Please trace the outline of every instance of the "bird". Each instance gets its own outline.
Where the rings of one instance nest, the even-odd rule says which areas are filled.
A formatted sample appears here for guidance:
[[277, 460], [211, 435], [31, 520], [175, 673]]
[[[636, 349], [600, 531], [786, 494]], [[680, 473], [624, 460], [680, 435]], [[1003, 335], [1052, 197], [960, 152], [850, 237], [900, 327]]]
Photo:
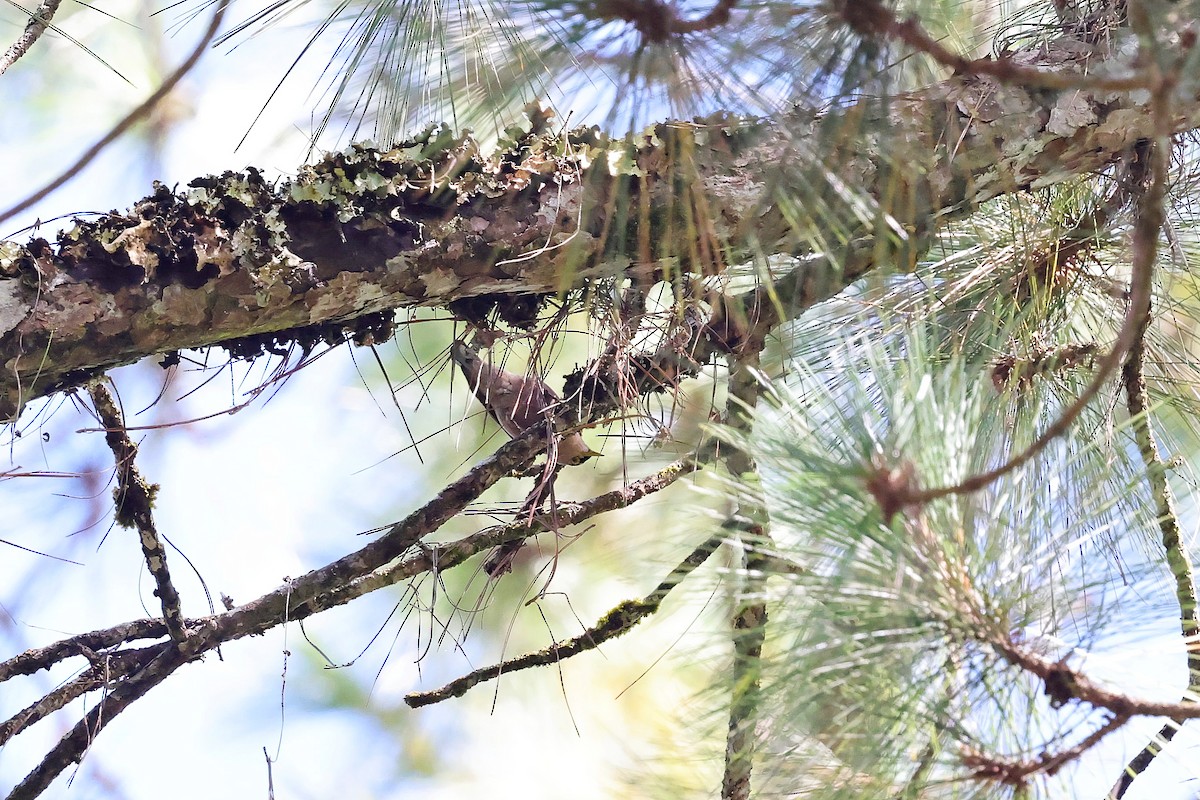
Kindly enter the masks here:
[[[466, 378], [474, 395], [492, 417], [510, 437], [515, 438], [534, 426], [548, 424], [553, 407], [561, 403], [559, 396], [542, 380], [534, 376], [511, 373], [487, 363], [460, 340], [451, 345], [451, 356]], [[590, 449], [580, 433], [576, 432], [560, 438], [554, 451], [550, 486], [562, 466], [577, 465], [601, 454]], [[523, 545], [522, 540], [501, 544], [484, 563], [484, 572], [494, 578], [510, 570], [513, 558]], [[540, 484], [527, 499], [519, 514], [532, 513], [544, 496], [544, 486]]]
[[[535, 425], [547, 423], [549, 409], [561, 403], [559, 396], [543, 381], [536, 377], [508, 372], [485, 362], [461, 341], [455, 341], [451, 348], [451, 356], [466, 378], [475, 396], [491, 416], [511, 438], [516, 438]], [[581, 434], [577, 432], [563, 437], [557, 444], [555, 461], [559, 465], [578, 465], [599, 454], [588, 447]]]

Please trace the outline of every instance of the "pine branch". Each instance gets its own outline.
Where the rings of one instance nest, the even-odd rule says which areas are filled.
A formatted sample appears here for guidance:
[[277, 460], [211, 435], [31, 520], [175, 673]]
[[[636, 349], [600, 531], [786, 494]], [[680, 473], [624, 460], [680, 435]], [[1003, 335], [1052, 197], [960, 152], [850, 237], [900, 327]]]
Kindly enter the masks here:
[[[1174, 495], [1167, 477], [1167, 466], [1161, 458], [1152, 426], [1143, 369], [1145, 352], [1145, 331], [1151, 319], [1148, 314], [1143, 321], [1140, 333], [1124, 364], [1122, 377], [1133, 436], [1142, 460], [1154, 502], [1166, 562], [1175, 582], [1175, 592], [1180, 612], [1180, 628], [1187, 652], [1188, 688], [1181, 702], [1186, 702], [1200, 693], [1200, 654], [1195, 645], [1200, 632], [1200, 611], [1197, 606], [1197, 594], [1193, 564], [1182, 537]], [[1165, 724], [1155, 736], [1126, 766], [1110, 793], [1111, 797], [1120, 800], [1172, 738], [1184, 721], [1176, 717]]]
[[[446, 570], [491, 547], [549, 529], [541, 517], [481, 532], [451, 543], [413, 547], [517, 465], [528, 462], [546, 442], [535, 430], [510, 442], [369, 545], [233, 610], [208, 617], [182, 620], [186, 636], [132, 650], [119, 650], [120, 646], [140, 638], [160, 637], [169, 633], [161, 620], [147, 620], [108, 630], [84, 634], [0, 664], [0, 681], [19, 675], [29, 674], [74, 656], [85, 655], [93, 665], [81, 675], [0, 725], [0, 744], [100, 683], [110, 688], [96, 708], [77, 724], [10, 797], [36, 797], [63, 768], [80, 759], [96, 734], [118, 713], [171, 675], [175, 669], [232, 640], [261, 633], [288, 622], [300, 620], [415, 575]], [[621, 508], [662, 489], [688, 474], [710, 455], [701, 454], [682, 459], [639, 481], [580, 503], [563, 504], [559, 510], [560, 524], [574, 524], [600, 513]], [[660, 602], [672, 586], [703, 561], [686, 561], [646, 599], [649, 604]]]
[[[765, 595], [766, 560], [757, 552], [768, 535], [767, 511], [757, 493], [757, 467], [752, 456], [744, 447], [733, 447], [726, 453], [725, 461], [741, 496], [737, 512], [729, 528], [735, 531], [739, 562], [735, 574], [739, 582], [734, 595], [735, 610], [732, 621], [733, 654], [729, 684], [731, 693], [721, 800], [749, 800], [757, 724], [760, 715], [762, 660], [768, 617]], [[759, 398], [758, 352], [731, 362], [727, 416], [731, 428], [748, 438], [753, 424], [752, 412]]]
[[[1011, 56], [970, 59], [949, 49], [928, 33], [915, 16], [901, 22], [881, 0], [843, 0], [837, 4], [839, 13], [856, 31], [865, 36], [893, 38], [928, 56], [938, 63], [961, 74], [986, 75], [1005, 83], [1016, 83], [1026, 86], [1053, 89], [1105, 89], [1115, 91], [1152, 88], [1153, 78], [1148, 70], [1125, 76], [1108, 76], [1103, 73], [1081, 76], [1053, 69], [1030, 66]], [[1083, 40], [1102, 38], [1079, 26]]]
[[1051, 443], [1066, 433], [1120, 365], [1141, 334], [1145, 317], [1149, 314], [1159, 233], [1165, 222], [1169, 159], [1171, 150], [1169, 135], [1172, 108], [1171, 97], [1179, 79], [1180, 61], [1173, 74], [1159, 75], [1152, 97], [1153, 116], [1157, 130], [1149, 156], [1149, 184], [1139, 198], [1132, 245], [1133, 252], [1128, 309], [1114, 343], [1108, 353], [1098, 361], [1093, 377], [1071, 404], [1026, 447], [998, 466], [970, 476], [952, 485], [916, 490], [891, 501], [900, 505], [919, 505], [941, 498], [978, 491], [1033, 460]]
[[640, 600], [628, 600], [620, 603], [584, 632], [561, 643], [493, 665], [475, 670], [435, 690], [405, 695], [404, 701], [410, 707], [417, 708], [461, 696], [480, 683], [499, 678], [504, 674], [534, 667], [556, 664], [565, 659], [597, 648], [603, 643], [626, 633], [648, 616], [657, 612], [666, 596], [693, 571], [706, 561], [725, 539], [725, 533], [718, 533], [705, 541], [695, 549], [651, 592]]
[[[272, 186], [256, 170], [195, 179], [182, 194], [161, 185], [130, 212], [80, 222], [54, 245], [42, 240], [0, 244], [0, 416], [13, 417], [26, 402], [145, 356], [238, 341], [254, 346], [254, 335], [308, 343], [340, 335], [344, 327], [394, 309], [582, 288], [599, 278], [625, 273], [640, 281], [655, 277], [630, 256], [639, 241], [654, 243], [676, 274], [705, 275], [759, 255], [798, 256], [794, 296], [770, 296], [777, 313], [792, 317], [883, 263], [910, 263], [929, 231], [1001, 194], [1050, 185], [1102, 169], [1156, 129], [1145, 105], [1131, 95], [1089, 90], [1071, 92], [1071, 123], [1063, 124], [1054, 93], [1003, 85], [987, 77], [964, 75], [896, 100], [886, 120], [865, 105], [841, 112], [840, 119], [713, 120], [659, 124], [643, 139], [614, 141], [591, 129], [561, 134], [536, 127], [512, 147], [485, 160], [472, 140], [435, 129], [389, 152], [355, 146]], [[798, 240], [779, 201], [792, 185], [810, 192], [863, 185], [899, 237], [876, 238], [869, 224], [839, 252], [814, 252]], [[886, 153], [869, 139], [838, 145], [835, 161], [812, 150], [822, 133], [841, 125], [858, 131], [866, 121], [889, 130]], [[1174, 130], [1190, 130], [1200, 118], [1200, 100], [1175, 107]], [[714, 242], [698, 248], [693, 225], [678, 222], [701, 207]], [[613, 221], [611, 197], [646, 211]]]
[[[310, 572], [236, 609], [204, 618], [182, 621], [187, 636], [131, 651], [119, 651], [92, 657], [93, 664], [104, 663], [105, 686], [110, 687], [99, 703], [72, 728], [13, 792], [9, 798], [36, 798], [69, 764], [78, 762], [101, 729], [126, 708], [172, 674], [176, 669], [233, 640], [260, 633], [360, 596], [370, 589], [364, 583], [358, 592], [343, 591], [346, 586], [402, 556], [422, 538], [437, 529], [514, 468], [529, 462], [546, 443], [536, 430], [514, 439], [371, 543], [323, 567]], [[61, 658], [89, 652], [70, 639], [44, 650], [33, 662], [39, 668], [49, 666], [52, 655]], [[0, 675], [27, 674], [32, 663], [20, 656], [0, 666]], [[133, 623], [129, 629], [132, 638], [146, 635], [145, 624]], [[110, 640], [115, 630], [92, 633], [92, 639]], [[14, 728], [23, 727], [18, 719], [10, 722]]]

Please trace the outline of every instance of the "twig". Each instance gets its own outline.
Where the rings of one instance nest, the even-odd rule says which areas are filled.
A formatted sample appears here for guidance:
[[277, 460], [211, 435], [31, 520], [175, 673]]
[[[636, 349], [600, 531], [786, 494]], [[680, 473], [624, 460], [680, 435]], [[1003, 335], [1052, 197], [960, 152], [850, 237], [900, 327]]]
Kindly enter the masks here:
[[0, 74], [2, 74], [28, 51], [50, 25], [54, 15], [58, 10], [61, 0], [43, 0], [34, 11], [29, 13], [29, 19], [21, 35], [6, 51], [0, 58]]
[[[444, 544], [425, 545], [414, 555], [319, 596], [312, 601], [323, 608], [344, 603], [350, 598], [343, 595], [358, 596], [426, 572], [442, 572], [460, 564], [480, 552], [508, 542], [521, 540], [550, 529], [549, 520], [540, 515], [531, 519], [527, 517]], [[599, 514], [625, 507], [668, 486], [696, 469], [710, 457], [710, 450], [703, 450], [698, 454], [678, 460], [651, 475], [586, 501], [560, 504], [556, 511], [558, 524], [562, 526], [574, 525]]]
[[[1147, 315], [1123, 368], [1123, 379], [1133, 435], [1142, 459], [1156, 508], [1156, 514], [1167, 564], [1175, 580], [1175, 592], [1180, 611], [1180, 629], [1186, 643], [1189, 684], [1183, 702], [1200, 691], [1200, 653], [1196, 649], [1195, 640], [1200, 631], [1194, 571], [1188, 550], [1183, 543], [1173, 493], [1167, 478], [1167, 468], [1161, 458], [1150, 419], [1143, 368], [1145, 347], [1144, 335], [1151, 318]], [[1136, 779], [1151, 764], [1166, 742], [1171, 741], [1183, 721], [1173, 717], [1127, 765], [1110, 792], [1110, 796], [1120, 800]]]
[[94, 382], [87, 388], [98, 417], [106, 432], [105, 438], [114, 455], [116, 466], [116, 486], [113, 493], [116, 510], [116, 522], [123, 527], [136, 529], [147, 568], [156, 583], [155, 594], [159, 597], [165, 623], [170, 637], [177, 642], [182, 642], [186, 637], [180, 605], [180, 598], [171, 578], [167, 562], [167, 555], [153, 518], [152, 506], [159, 487], [144, 480], [134, 464], [139, 448], [129, 437], [124, 427], [123, 417], [107, 389], [100, 382]]
[[1147, 88], [1153, 85], [1152, 77], [1144, 72], [1125, 77], [1086, 74], [1078, 72], [1053, 72], [1022, 65], [1007, 57], [970, 59], [945, 47], [928, 33], [914, 17], [901, 22], [880, 0], [842, 0], [840, 10], [842, 18], [857, 32], [866, 36], [887, 36], [898, 40], [960, 74], [971, 75], [987, 75], [1002, 82], [1049, 89], [1082, 89], [1116, 91], [1128, 91]]
[[1099, 743], [1103, 738], [1124, 726], [1130, 719], [1126, 716], [1116, 715], [1078, 744], [1059, 752], [1043, 752], [1034, 760], [1021, 760], [998, 757], [972, 749], [965, 750], [961, 755], [964, 765], [971, 769], [976, 777], [993, 780], [1007, 786], [1022, 787], [1026, 786], [1030, 777], [1040, 774], [1052, 776], [1068, 764]]
[[0, 214], [0, 224], [31, 207], [65, 184], [92, 161], [110, 144], [121, 136], [170, 92], [195, 65], [214, 38], [223, 21], [230, 0], [217, 0], [217, 7], [205, 32], [186, 60], [149, 96], [122, 119], [107, 133], [58, 176], [43, 187]]
[[712, 536], [694, 550], [651, 592], [640, 600], [626, 600], [608, 612], [594, 625], [579, 635], [556, 645], [493, 665], [475, 670], [435, 690], [409, 694], [403, 699], [411, 708], [418, 708], [460, 696], [478, 684], [515, 671], [558, 663], [564, 659], [596, 648], [603, 643], [624, 634], [646, 617], [655, 613], [669, 592], [709, 557], [725, 539], [724, 532]]

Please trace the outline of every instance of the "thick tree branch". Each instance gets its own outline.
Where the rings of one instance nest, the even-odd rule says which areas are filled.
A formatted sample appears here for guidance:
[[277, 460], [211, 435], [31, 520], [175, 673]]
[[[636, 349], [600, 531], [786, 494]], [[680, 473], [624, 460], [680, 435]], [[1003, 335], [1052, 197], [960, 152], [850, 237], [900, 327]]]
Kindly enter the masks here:
[[[894, 101], [885, 120], [864, 104], [835, 119], [728, 120], [660, 124], [638, 141], [611, 141], [592, 128], [563, 134], [547, 131], [545, 116], [535, 112], [533, 130], [503, 152], [485, 160], [473, 142], [436, 129], [388, 152], [353, 146], [279, 184], [268, 184], [256, 170], [198, 179], [178, 194], [163, 185], [129, 212], [79, 222], [53, 245], [42, 239], [0, 245], [0, 415], [14, 416], [26, 402], [143, 356], [287, 331], [301, 342], [319, 340], [364, 317], [414, 305], [443, 306], [473, 298], [552, 293], [618, 274], [649, 279], [666, 269], [702, 276], [759, 255], [788, 254], [802, 258], [794, 285], [801, 297], [772, 298], [774, 306], [791, 315], [839, 290], [881, 263], [911, 260], [910, 248], [943, 221], [1004, 193], [1045, 186], [1102, 169], [1155, 128], [1140, 94], [1093, 90], [1056, 92], [1003, 85], [989, 78], [966, 74]], [[822, 195], [834, 186], [863, 186], [877, 200], [889, 239], [875, 238], [869, 226], [841, 252], [808, 252], [779, 204], [793, 186]], [[1200, 101], [1180, 97], [1172, 129], [1191, 129], [1200, 117]], [[857, 132], [818, 154], [820, 136], [841, 126]], [[713, 242], [696, 243], [694, 214], [702, 207]], [[1052, 50], [1044, 56], [1066, 73], [1083, 71]], [[614, 222], [611, 198], [620, 196], [623, 207], [643, 209]], [[653, 243], [651, 264], [642, 263], [638, 243]], [[1127, 67], [1095, 57], [1086, 69]]]

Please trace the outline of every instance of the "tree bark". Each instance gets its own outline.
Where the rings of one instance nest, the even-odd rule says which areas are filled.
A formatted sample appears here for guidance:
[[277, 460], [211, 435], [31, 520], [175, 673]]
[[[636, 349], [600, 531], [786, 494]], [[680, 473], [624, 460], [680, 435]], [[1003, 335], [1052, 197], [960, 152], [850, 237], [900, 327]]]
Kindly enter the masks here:
[[[998, 195], [1051, 185], [1103, 169], [1152, 132], [1144, 91], [1030, 89], [964, 74], [883, 105], [869, 101], [824, 117], [745, 120], [724, 117], [654, 126], [639, 137], [613, 140], [593, 128], [555, 133], [540, 110], [530, 111], [531, 129], [485, 159], [473, 140], [435, 128], [389, 151], [354, 145], [273, 185], [256, 170], [198, 178], [180, 192], [160, 184], [130, 211], [77, 222], [56, 241], [0, 242], [0, 417], [12, 418], [25, 403], [146, 356], [225, 343], [236, 356], [341, 337], [347, 329], [364, 338], [386, 336], [390, 312], [412, 306], [449, 306], [460, 313], [497, 308], [513, 324], [529, 323], [537, 298], [612, 279], [647, 281], [709, 275], [759, 256], [796, 256], [785, 302], [791, 315], [837, 292], [878, 264], [911, 265], [927, 233]], [[1124, 59], [1076, 42], [1061, 40], [1023, 63], [1066, 74], [1129, 74]], [[819, 251], [788, 224], [787, 203], [821, 203], [823, 209], [844, 207], [844, 249]], [[1200, 117], [1200, 102], [1190, 96], [1178, 98], [1176, 130], [1191, 129]], [[867, 202], [869, 221], [846, 202], [847, 188]]]

